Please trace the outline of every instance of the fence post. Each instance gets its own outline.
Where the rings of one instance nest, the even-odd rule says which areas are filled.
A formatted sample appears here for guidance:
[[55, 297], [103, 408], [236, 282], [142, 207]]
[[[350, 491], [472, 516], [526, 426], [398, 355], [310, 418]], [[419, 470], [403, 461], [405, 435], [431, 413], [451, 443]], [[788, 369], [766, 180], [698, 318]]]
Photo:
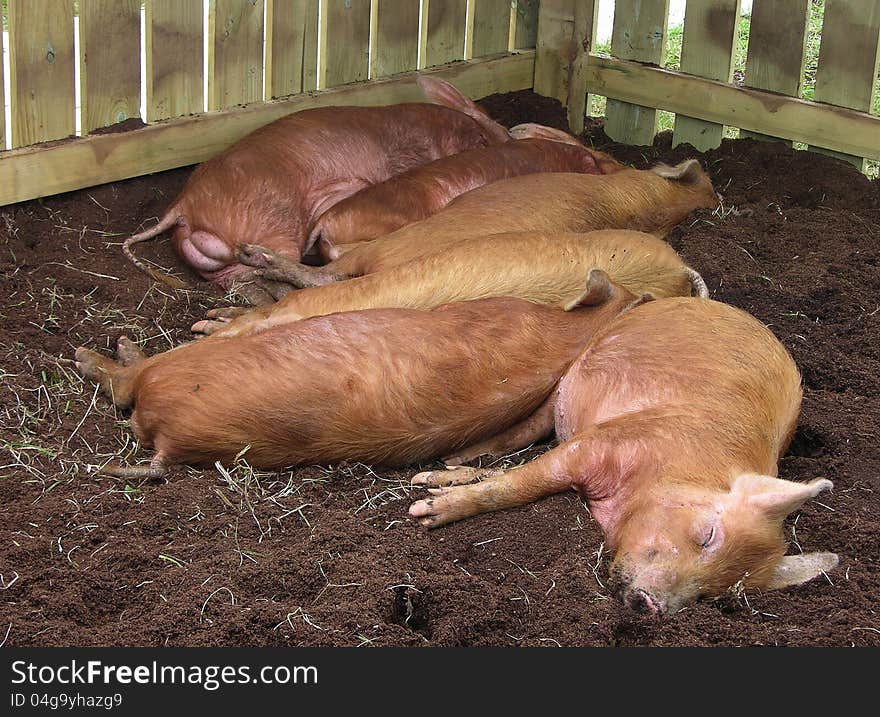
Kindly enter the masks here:
[[[731, 83], [733, 74], [733, 62], [740, 14], [741, 0], [689, 0], [686, 7], [682, 40], [681, 71], [706, 78]], [[673, 136], [673, 146], [686, 143], [701, 151], [717, 147], [721, 142], [723, 134], [723, 125], [677, 114]]]
[[[611, 54], [622, 59], [663, 66], [666, 46], [669, 0], [655, 0], [651, 3], [640, 0], [616, 0], [611, 48]], [[606, 107], [605, 133], [613, 140], [636, 145], [648, 145], [652, 143], [657, 130], [657, 111], [653, 108], [622, 102], [609, 98]]]
[[534, 92], [566, 103], [568, 97], [571, 71], [570, 66], [575, 53], [573, 36], [575, 0], [541, 0], [539, 7], [538, 27], [535, 67]]

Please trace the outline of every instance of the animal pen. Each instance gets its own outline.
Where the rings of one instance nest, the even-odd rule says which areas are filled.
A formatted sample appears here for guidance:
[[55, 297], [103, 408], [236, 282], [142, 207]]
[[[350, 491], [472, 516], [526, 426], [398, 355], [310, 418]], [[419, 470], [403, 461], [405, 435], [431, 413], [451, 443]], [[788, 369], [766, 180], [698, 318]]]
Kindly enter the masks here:
[[[833, 152], [861, 166], [866, 158], [880, 161], [880, 118], [869, 114], [877, 75], [880, 4], [877, 0], [827, 0], [813, 102], [800, 98], [810, 0], [755, 0], [743, 83], [732, 83], [733, 59], [740, 12], [740, 0], [689, 0], [685, 19], [680, 73], [663, 69], [670, 0], [618, 0], [616, 4], [610, 56], [593, 54], [598, 0], [302, 0], [28, 0], [8, 0], [10, 147], [0, 158], [0, 205], [201, 162], [260, 126], [289, 113], [316, 106], [339, 104], [382, 104], [419, 99], [412, 72], [434, 74], [450, 80], [472, 97], [529, 88], [566, 104], [570, 126], [580, 132], [591, 93], [607, 97], [606, 132], [612, 139], [631, 144], [650, 144], [657, 131], [657, 109], [676, 113], [674, 143], [689, 143], [702, 150], [719, 145], [724, 125], [740, 128], [749, 135], [803, 142], [816, 151]], [[122, 123], [141, 118], [147, 125], [124, 132]], [[79, 110], [82, 136], [74, 138]], [[0, 115], [0, 139], [7, 134]], [[80, 77], [78, 108], [75, 76]]]
[[[880, 423], [880, 182], [869, 178], [880, 160], [877, 84], [880, 0], [755, 0], [746, 18], [739, 0], [688, 0], [682, 29], [668, 27], [671, 0], [616, 0], [610, 44], [596, 42], [606, 0], [1, 0], [0, 114], [0, 542], [0, 645], [346, 645], [880, 645], [874, 598], [880, 588], [877, 427]], [[109, 460], [135, 465], [145, 457], [126, 417], [75, 372], [77, 345], [105, 355], [122, 335], [153, 355], [193, 341], [192, 324], [235, 297], [192, 271], [168, 240], [139, 244], [143, 260], [191, 279], [183, 289], [159, 283], [124, 260], [118, 244], [162, 215], [190, 180], [192, 169], [257, 129], [293, 112], [319, 107], [424, 101], [419, 75], [447, 79], [504, 128], [525, 124], [572, 129], [594, 153], [607, 153], [642, 176], [656, 164], [696, 166], [725, 201], [696, 209], [666, 235], [667, 245], [702, 276], [710, 299], [752, 313], [788, 351], [799, 371], [804, 399], [790, 446], [778, 463], [778, 477], [796, 482], [833, 478], [835, 491], [807, 504], [780, 527], [794, 551], [833, 550], [842, 562], [830, 574], [791, 590], [745, 592], [744, 582], [661, 622], [627, 613], [604, 580], [611, 547], [582, 496], [569, 492], [426, 532], [406, 511], [424, 489], [410, 482], [416, 471], [356, 462], [261, 471], [246, 461], [175, 467], [170, 479], [118, 479], [100, 473]], [[543, 455], [553, 443], [543, 441], [484, 465], [508, 468]], [[821, 42], [809, 18], [822, 6]], [[664, 68], [680, 35], [680, 63]], [[479, 278], [504, 273], [488, 260]], [[604, 106], [604, 120], [591, 120], [592, 108]], [[523, 251], [528, 273], [539, 260]], [[228, 212], [238, 213], [232, 186]]]

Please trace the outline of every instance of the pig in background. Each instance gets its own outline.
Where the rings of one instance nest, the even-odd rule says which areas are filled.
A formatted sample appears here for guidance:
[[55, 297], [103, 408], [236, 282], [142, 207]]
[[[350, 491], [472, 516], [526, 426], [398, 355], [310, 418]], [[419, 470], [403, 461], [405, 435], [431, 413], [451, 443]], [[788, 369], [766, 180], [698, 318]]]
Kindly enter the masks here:
[[[649, 302], [625, 313], [599, 332], [560, 382], [559, 388], [533, 417], [501, 435], [459, 453], [452, 462], [461, 463], [487, 453], [505, 453], [555, 431], [562, 444], [527, 465], [507, 471], [466, 468], [417, 474], [412, 483], [431, 486], [432, 497], [414, 503], [409, 512], [429, 528], [484, 512], [520, 505], [572, 488], [578, 490], [605, 534], [606, 545], [616, 553], [610, 571], [617, 594], [632, 609], [651, 614], [673, 613], [702, 596], [717, 596], [736, 584], [767, 590], [805, 582], [837, 565], [838, 555], [822, 552], [787, 556], [782, 527], [784, 518], [833, 484], [822, 477], [803, 483], [777, 478], [777, 463], [794, 433], [802, 395], [799, 372], [786, 350], [766, 327], [743, 311], [708, 299], [674, 298]], [[480, 476], [484, 482], [460, 486]]]
[[259, 246], [243, 245], [238, 256], [245, 263], [258, 268], [257, 276], [301, 287], [317, 286], [390, 268], [423, 256], [439, 252], [467, 239], [511, 232], [534, 231], [549, 233], [590, 231], [615, 228], [637, 230], [663, 237], [692, 211], [699, 208], [716, 208], [720, 201], [709, 179], [696, 160], [687, 160], [674, 167], [660, 165], [650, 170], [625, 169], [605, 175], [546, 172], [521, 176], [498, 181], [463, 194], [433, 216], [371, 241], [335, 247], [341, 252], [339, 258], [322, 267], [304, 266]]
[[319, 218], [309, 239], [325, 262], [338, 258], [337, 244], [353, 244], [386, 235], [399, 228], [431, 216], [461, 194], [498, 180], [539, 172], [578, 172], [596, 174], [609, 174], [625, 168], [608, 155], [589, 149], [564, 132], [534, 125], [523, 125], [511, 129], [509, 134], [517, 140], [500, 145], [469, 150], [433, 161], [366, 188], [334, 205]]
[[114, 475], [161, 476], [170, 465], [231, 461], [244, 451], [251, 466], [270, 469], [303, 464], [357, 461], [384, 465], [401, 465], [441, 456], [494, 435], [529, 415], [546, 399], [569, 364], [579, 355], [593, 334], [636, 300], [635, 295], [613, 283], [604, 272], [595, 269], [568, 302], [568, 311], [507, 297], [449, 304], [430, 311], [379, 309], [316, 317], [245, 336], [194, 342], [148, 359], [125, 337], [118, 342], [118, 363], [82, 347], [76, 351], [77, 369], [97, 382], [119, 407], [133, 406], [132, 427], [139, 440], [156, 450], [152, 465], [111, 469]]
[[[416, 166], [469, 149], [507, 142], [508, 132], [448, 83], [430, 77], [418, 81], [429, 98], [451, 105], [412, 103], [381, 107], [325, 107], [296, 112], [260, 128], [195, 169], [180, 195], [174, 200], [157, 225], [125, 240], [122, 250], [131, 261], [158, 280], [178, 286], [182, 284], [149, 267], [134, 256], [130, 246], [170, 230], [176, 252], [203, 277], [228, 288], [246, 270], [236, 258], [236, 248], [243, 243], [259, 243], [291, 261], [298, 261], [309, 250], [308, 239], [316, 220], [330, 207], [361, 189]], [[257, 281], [246, 289], [254, 300], [270, 300]]]
[[656, 297], [708, 295], [706, 286], [699, 274], [685, 264], [681, 258], [666, 242], [651, 235], [629, 230], [602, 230], [585, 234], [526, 232], [496, 235], [463, 241], [443, 251], [358, 278], [291, 292], [275, 304], [253, 309], [238, 307], [210, 310], [208, 320], [193, 324], [192, 331], [219, 336], [233, 336], [262, 330], [291, 321], [343, 311], [393, 307], [427, 309], [451, 302], [503, 296], [510, 296], [544, 304], [559, 305], [577, 293], [589, 268], [601, 268], [622, 286], [637, 295], [649, 293]]

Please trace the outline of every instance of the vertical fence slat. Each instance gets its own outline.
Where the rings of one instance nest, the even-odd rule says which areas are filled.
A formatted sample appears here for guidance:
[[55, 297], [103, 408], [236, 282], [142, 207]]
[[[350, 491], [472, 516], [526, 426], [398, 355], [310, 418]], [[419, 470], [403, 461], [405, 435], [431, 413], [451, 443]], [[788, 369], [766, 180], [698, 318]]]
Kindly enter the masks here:
[[10, 0], [8, 4], [12, 147], [17, 147], [66, 137], [75, 134], [74, 45], [73, 3], [69, 0]]
[[465, 30], [467, 18], [467, 0], [430, 0], [428, 4], [427, 36], [426, 47], [426, 59], [425, 66], [430, 67], [464, 59]]
[[577, 134], [583, 133], [585, 116], [590, 102], [587, 90], [586, 68], [590, 50], [595, 42], [597, 24], [598, 0], [579, 0], [575, 6], [571, 66], [571, 75], [567, 103], [567, 116], [570, 129]]
[[323, 78], [320, 87], [330, 87], [368, 79], [369, 70], [370, 1], [366, 0], [324, 0], [322, 12], [321, 74]]
[[79, 0], [79, 13], [81, 112], [83, 133], [140, 116], [140, 0]]
[[[615, 5], [614, 22], [612, 33], [611, 53], [618, 58], [661, 65], [664, 61], [667, 34], [666, 29], [670, 0], [657, 0], [651, 3], [640, 0], [617, 0]], [[655, 109], [609, 99], [606, 106], [606, 117], [605, 130], [609, 137], [617, 141], [638, 145], [648, 145], [652, 143], [657, 130], [657, 113]]]
[[4, 38], [2, 27], [0, 27], [0, 151], [6, 148], [5, 107], [5, 95], [4, 64], [2, 60], [3, 56]]
[[[810, 0], [775, 0], [771, 2], [754, 2], [750, 24], [748, 53], [745, 71], [745, 85], [758, 89], [768, 90], [795, 97], [800, 97]], [[741, 137], [775, 141], [782, 140], [757, 133], [742, 131]]]
[[[866, 2], [862, 0], [826, 0], [821, 42], [814, 94], [814, 100], [862, 111], [869, 111], [873, 105], [880, 52], [880, 1]], [[811, 150], [832, 155], [850, 162], [863, 171], [866, 167], [864, 158], [834, 152], [811, 146]]]
[[147, 122], [203, 112], [204, 108], [204, 26], [202, 0], [145, 0], [146, 99]]
[[316, 85], [317, 42], [318, 22], [318, 0], [266, 0], [266, 92], [268, 98], [284, 97], [307, 90], [314, 90]]
[[474, 0], [474, 11], [472, 57], [479, 57], [507, 51], [509, 47], [511, 18], [511, 0]]
[[376, 29], [371, 56], [371, 77], [385, 77], [416, 69], [418, 60], [419, 36], [420, 0], [374, 0], [376, 7]]
[[531, 48], [536, 47], [539, 4], [539, 0], [516, 0], [515, 13], [514, 49]]
[[[686, 7], [682, 41], [681, 68], [683, 72], [729, 83], [732, 81], [734, 56], [740, 11], [740, 0], [689, 0]], [[677, 114], [673, 136], [673, 146], [687, 143], [702, 151], [720, 146], [723, 134], [723, 125]]]
[[209, 38], [209, 109], [222, 109], [261, 100], [263, 95], [263, 65], [264, 3], [260, 0], [213, 0], [208, 24], [212, 31]]
[[544, 96], [554, 98], [565, 104], [569, 91], [570, 63], [574, 50], [573, 39], [575, 0], [541, 0], [539, 8], [534, 87], [535, 92]]

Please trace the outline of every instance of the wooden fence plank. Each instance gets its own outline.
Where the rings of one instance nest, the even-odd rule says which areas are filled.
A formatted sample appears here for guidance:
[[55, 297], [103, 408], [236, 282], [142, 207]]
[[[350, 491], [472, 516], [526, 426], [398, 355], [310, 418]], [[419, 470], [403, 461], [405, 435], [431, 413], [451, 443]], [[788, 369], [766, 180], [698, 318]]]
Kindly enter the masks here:
[[515, 21], [513, 49], [532, 48], [536, 47], [539, 4], [539, 0], [515, 0], [516, 6], [514, 11], [515, 15]]
[[590, 104], [590, 98], [587, 92], [586, 66], [589, 59], [589, 52], [595, 41], [597, 24], [598, 2], [594, 0], [581, 0], [575, 5], [573, 40], [574, 56], [571, 62], [571, 75], [568, 99], [566, 103], [569, 126], [574, 134], [579, 134], [583, 131], [585, 118]]
[[420, 0], [374, 0], [376, 8], [375, 32], [371, 37], [372, 46], [371, 53], [371, 78], [386, 77], [417, 68], [419, 46], [419, 36]]
[[11, 120], [12, 146], [17, 147], [66, 137], [75, 134], [74, 45], [73, 2], [62, 0], [8, 0]]
[[472, 57], [477, 57], [504, 52], [509, 49], [512, 5], [510, 0], [474, 0], [474, 15], [472, 37]]
[[85, 135], [97, 128], [108, 126], [140, 115], [140, 0], [79, 0], [80, 72], [82, 131]]
[[[374, 81], [321, 92], [296, 95], [290, 99], [258, 104], [174, 120], [123, 133], [99, 134], [41, 147], [32, 147], [6, 152], [0, 162], [0, 206], [26, 200], [196, 163], [210, 158], [250, 132], [291, 112], [327, 105], [377, 105], [424, 100], [424, 96], [415, 81], [416, 74], [410, 73], [391, 79]], [[519, 54], [459, 63], [420, 73], [445, 78], [470, 97], [479, 98], [493, 93], [521, 90], [532, 86], [534, 74], [534, 51], [526, 51]]]
[[319, 87], [327, 88], [368, 79], [369, 63], [368, 58], [370, 38], [370, 0], [326, 0], [322, 5], [321, 30], [321, 62]]
[[[753, 6], [750, 24], [748, 53], [745, 71], [745, 86], [771, 91], [794, 97], [801, 97], [802, 72], [807, 33], [810, 0], [774, 0], [770, 2], [757, 2]], [[743, 132], [740, 136], [772, 141], [780, 141], [777, 137], [763, 135], [759, 133]]]
[[266, 93], [268, 98], [284, 97], [301, 92], [315, 89], [317, 68], [318, 0], [266, 0]]
[[571, 75], [571, 63], [576, 54], [574, 39], [575, 0], [541, 0], [539, 9], [534, 92], [547, 97], [552, 97], [566, 104], [568, 98]]
[[[616, 0], [611, 45], [611, 54], [618, 58], [659, 65], [664, 63], [667, 33], [666, 28], [669, 12], [669, 0], [658, 0], [648, 3], [637, 0]], [[606, 106], [605, 132], [611, 138], [617, 141], [638, 145], [648, 145], [652, 143], [657, 129], [657, 115], [654, 107], [636, 106], [609, 99]]]
[[880, 118], [870, 114], [762, 91], [737, 87], [729, 84], [592, 54], [587, 65], [588, 86], [596, 93], [709, 121], [743, 128], [767, 135], [819, 145], [829, 149], [880, 160]]
[[[825, 7], [821, 43], [814, 95], [814, 100], [862, 111], [870, 111], [874, 100], [880, 45], [880, 0], [826, 0]], [[853, 164], [861, 170], [865, 170], [865, 160], [861, 157], [836, 153], [816, 147], [819, 152], [829, 153]]]
[[145, 7], [146, 87], [146, 112], [148, 121], [162, 120], [204, 111], [204, 26], [202, 0], [146, 0]]
[[210, 109], [222, 109], [258, 101], [263, 98], [263, 57], [264, 3], [260, 0], [213, 0], [209, 17], [209, 76], [208, 89]]
[[428, 10], [425, 67], [431, 67], [463, 59], [465, 47], [465, 30], [467, 18], [467, 0], [428, 0]]
[[4, 64], [2, 60], [3, 56], [4, 42], [4, 33], [0, 27], [0, 151], [6, 148], [5, 106]]
[[[725, 82], [732, 82], [734, 49], [736, 43], [740, 11], [740, 0], [691, 0], [687, 3], [683, 32], [680, 70], [687, 73]], [[687, 143], [702, 151], [720, 146], [723, 134], [723, 126], [678, 114], [675, 123], [672, 146]]]

